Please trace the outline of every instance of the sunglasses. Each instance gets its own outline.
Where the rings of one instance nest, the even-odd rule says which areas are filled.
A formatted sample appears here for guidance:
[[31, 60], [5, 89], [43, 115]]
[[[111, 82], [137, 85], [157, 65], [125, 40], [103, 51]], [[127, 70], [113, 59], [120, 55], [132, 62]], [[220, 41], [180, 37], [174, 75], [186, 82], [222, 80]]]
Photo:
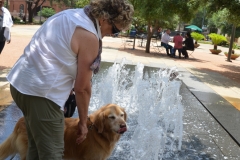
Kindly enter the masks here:
[[112, 34], [115, 34], [120, 32], [122, 31], [118, 29], [112, 21], [111, 20], [112, 30]]

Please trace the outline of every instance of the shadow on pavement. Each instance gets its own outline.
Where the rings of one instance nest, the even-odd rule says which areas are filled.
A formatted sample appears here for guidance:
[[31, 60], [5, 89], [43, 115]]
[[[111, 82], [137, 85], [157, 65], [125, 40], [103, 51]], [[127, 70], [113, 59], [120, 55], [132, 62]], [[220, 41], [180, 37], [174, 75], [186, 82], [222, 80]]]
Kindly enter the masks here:
[[233, 66], [231, 67], [235, 69], [230, 70], [229, 68], [231, 68], [229, 65], [227, 68], [227, 70], [217, 70], [217, 71], [210, 68], [194, 68], [190, 69], [194, 72], [194, 75], [200, 79], [202, 81], [210, 84], [214, 86], [221, 86], [225, 88], [227, 88], [234, 87], [239, 88], [240, 77], [239, 76], [240, 72], [240, 67], [235, 67]]

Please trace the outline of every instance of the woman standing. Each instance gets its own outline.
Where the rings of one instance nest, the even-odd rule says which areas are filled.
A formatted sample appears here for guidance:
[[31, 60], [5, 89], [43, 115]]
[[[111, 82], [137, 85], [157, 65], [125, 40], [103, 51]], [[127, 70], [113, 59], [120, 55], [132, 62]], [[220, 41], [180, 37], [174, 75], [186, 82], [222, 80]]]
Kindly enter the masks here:
[[17, 105], [22, 111], [25, 118], [28, 136], [28, 149], [27, 160], [57, 160], [62, 159], [62, 155], [64, 147], [64, 114], [63, 116], [64, 105], [69, 95], [75, 79], [74, 88], [80, 121], [78, 125], [78, 136], [76, 143], [80, 143], [86, 138], [88, 131], [86, 124], [87, 122], [88, 108], [91, 95], [91, 82], [92, 74], [98, 72], [101, 60], [102, 44], [102, 37], [111, 34], [117, 33], [124, 29], [128, 28], [132, 21], [133, 7], [127, 0], [91, 0], [90, 5], [82, 9], [69, 9], [56, 14], [48, 19], [35, 34], [30, 42], [26, 47], [23, 54], [16, 63], [10, 72], [7, 78], [11, 85], [10, 87], [13, 98]]

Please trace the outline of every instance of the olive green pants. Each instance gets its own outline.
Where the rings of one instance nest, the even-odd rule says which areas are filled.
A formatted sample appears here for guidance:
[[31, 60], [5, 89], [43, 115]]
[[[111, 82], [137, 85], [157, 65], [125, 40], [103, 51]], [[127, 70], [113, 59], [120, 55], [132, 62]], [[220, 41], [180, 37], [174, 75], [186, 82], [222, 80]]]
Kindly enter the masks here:
[[20, 109], [23, 113], [25, 119], [27, 132], [28, 136], [28, 147], [27, 160], [61, 160], [63, 155], [64, 145], [64, 116], [63, 111], [61, 111], [59, 106], [53, 102], [45, 98], [34, 96], [27, 95], [23, 94], [18, 91], [11, 85], [10, 88], [12, 96], [15, 102]]

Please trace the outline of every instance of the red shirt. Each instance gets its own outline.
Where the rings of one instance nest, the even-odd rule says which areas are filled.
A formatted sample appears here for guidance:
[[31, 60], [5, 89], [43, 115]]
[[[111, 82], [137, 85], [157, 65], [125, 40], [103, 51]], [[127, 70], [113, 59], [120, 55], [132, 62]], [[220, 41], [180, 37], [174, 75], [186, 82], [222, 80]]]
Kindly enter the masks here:
[[183, 40], [182, 36], [178, 35], [177, 35], [175, 36], [174, 36], [173, 40], [174, 44], [174, 48], [179, 49], [183, 48], [182, 47]]

